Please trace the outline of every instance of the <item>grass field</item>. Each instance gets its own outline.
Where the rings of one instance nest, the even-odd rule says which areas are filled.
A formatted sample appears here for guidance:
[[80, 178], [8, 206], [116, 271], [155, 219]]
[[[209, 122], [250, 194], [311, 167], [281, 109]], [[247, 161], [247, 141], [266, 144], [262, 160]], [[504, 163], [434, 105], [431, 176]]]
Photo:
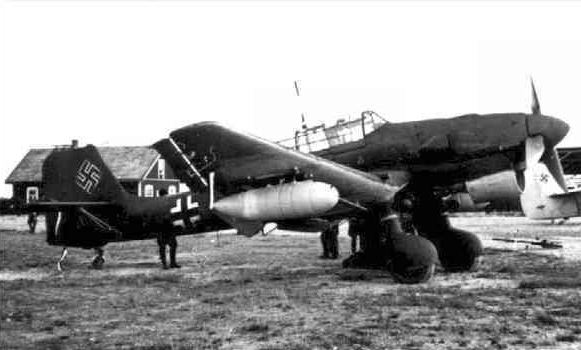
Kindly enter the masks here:
[[[473, 349], [581, 349], [581, 259], [541, 254], [536, 249], [506, 249], [501, 246], [487, 247], [479, 268], [474, 272], [450, 275], [439, 270], [433, 280], [423, 285], [396, 285], [389, 275], [381, 271], [343, 270], [339, 261], [319, 260], [320, 246], [317, 235], [275, 234], [248, 239], [230, 234], [180, 237], [179, 260], [183, 269], [162, 271], [156, 256], [157, 248], [154, 241], [132, 242], [107, 246], [105, 269], [98, 271], [87, 269], [92, 252], [72, 248], [63, 273], [56, 273], [55, 264], [61, 249], [45, 245], [43, 235], [23, 233], [26, 217], [5, 220], [0, 229], [0, 349], [24, 348], [45, 349], [124, 349]], [[581, 242], [581, 220], [559, 226], [530, 222], [523, 218], [453, 218], [454, 224], [488, 238], [492, 235], [530, 237], [546, 235], [564, 237]], [[349, 240], [341, 236], [342, 258], [347, 256]]]

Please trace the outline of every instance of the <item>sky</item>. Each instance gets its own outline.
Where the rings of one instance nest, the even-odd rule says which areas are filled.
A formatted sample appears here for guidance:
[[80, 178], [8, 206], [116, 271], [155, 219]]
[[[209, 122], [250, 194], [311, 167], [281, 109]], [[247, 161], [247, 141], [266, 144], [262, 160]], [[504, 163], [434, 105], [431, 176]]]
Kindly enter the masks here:
[[[562, 146], [581, 146], [581, 3], [569, 2], [385, 1], [289, 1], [0, 1], [0, 197], [11, 197], [11, 186], [2, 183], [30, 148], [68, 144], [73, 139], [97, 145], [150, 145], [177, 128], [200, 121], [216, 120], [271, 140], [287, 139], [300, 124], [300, 114], [305, 113], [308, 124], [332, 123], [338, 118], [358, 117], [363, 110], [373, 110], [392, 122], [452, 117], [466, 113], [529, 112], [531, 103], [530, 77], [534, 78], [543, 114], [559, 117], [572, 127]], [[297, 79], [301, 96], [297, 98], [293, 84]]]

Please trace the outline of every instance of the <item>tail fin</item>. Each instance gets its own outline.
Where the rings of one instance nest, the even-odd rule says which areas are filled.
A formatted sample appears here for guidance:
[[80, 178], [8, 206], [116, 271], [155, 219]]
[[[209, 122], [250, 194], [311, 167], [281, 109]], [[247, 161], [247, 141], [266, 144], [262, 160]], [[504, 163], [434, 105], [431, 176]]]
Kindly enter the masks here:
[[547, 197], [566, 193], [550, 171], [546, 164], [542, 163], [537, 163], [527, 168], [524, 172], [525, 184], [525, 188], [524, 192], [530, 193], [540, 197]]
[[86, 147], [80, 148], [56, 149], [47, 157], [43, 165], [42, 172], [44, 187], [45, 200], [75, 202], [88, 202], [105, 201], [119, 203], [126, 193], [104, 162], [96, 147], [88, 144]]
[[581, 215], [581, 192], [564, 192], [558, 182], [544, 163], [537, 163], [527, 168], [524, 173], [525, 179], [525, 188], [520, 197], [521, 205], [523, 211], [528, 218], [535, 219], [548, 219], [573, 217]]

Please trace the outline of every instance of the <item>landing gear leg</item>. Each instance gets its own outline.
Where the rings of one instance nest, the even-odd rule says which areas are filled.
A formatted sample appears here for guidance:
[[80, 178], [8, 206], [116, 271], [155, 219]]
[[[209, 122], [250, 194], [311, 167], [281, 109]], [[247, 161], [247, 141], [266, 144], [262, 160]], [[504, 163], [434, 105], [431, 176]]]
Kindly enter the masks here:
[[63, 271], [62, 267], [62, 263], [63, 263], [68, 253], [68, 248], [66, 247], [64, 247], [62, 251], [61, 256], [57, 263], [57, 269], [60, 273], [61, 272]]
[[388, 248], [385, 243], [385, 233], [380, 221], [376, 216], [371, 214], [366, 217], [361, 219], [351, 220], [349, 224], [350, 226], [349, 231], [353, 230], [359, 232], [360, 236], [360, 250], [352, 254], [342, 262], [343, 267], [348, 268], [383, 269], [388, 268], [389, 259], [386, 251]]
[[352, 255], [343, 262], [343, 267], [385, 269], [390, 271], [395, 280], [401, 283], [420, 283], [429, 280], [434, 272], [437, 259], [437, 251], [431, 242], [424, 238], [416, 235], [405, 234], [402, 230], [397, 216], [393, 214], [380, 217], [369, 216], [365, 221], [366, 229], [361, 237], [361, 251]]
[[96, 255], [92, 261], [91, 266], [94, 269], [102, 269], [103, 265], [105, 261], [104, 256], [104, 250], [102, 247], [94, 248]]
[[445, 215], [441, 199], [436, 196], [431, 188], [422, 188], [413, 190], [411, 194], [413, 198], [412, 217], [413, 223], [419, 234], [428, 239], [434, 244], [438, 251], [438, 255], [440, 262], [444, 269], [450, 272], [455, 272], [468, 271], [474, 269], [477, 265], [483, 249], [480, 239], [472, 233], [454, 228], [450, 225], [449, 218]]

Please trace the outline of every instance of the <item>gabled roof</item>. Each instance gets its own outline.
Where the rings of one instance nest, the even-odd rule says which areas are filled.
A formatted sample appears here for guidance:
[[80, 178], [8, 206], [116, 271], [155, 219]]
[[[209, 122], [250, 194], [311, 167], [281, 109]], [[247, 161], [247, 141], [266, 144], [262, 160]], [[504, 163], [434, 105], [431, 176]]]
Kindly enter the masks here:
[[156, 159], [161, 155], [155, 150], [146, 146], [126, 146], [124, 147], [100, 147], [98, 148], [106, 164], [109, 166], [116, 178], [121, 179], [140, 179], [144, 177]]
[[52, 150], [53, 149], [31, 149], [14, 169], [6, 180], [6, 183], [25, 182], [42, 182], [42, 175], [41, 173], [42, 165], [45, 159]]
[[[143, 178], [154, 162], [159, 157], [159, 153], [155, 150], [146, 146], [123, 146], [119, 147], [97, 147], [107, 165], [118, 180], [129, 180], [133, 179], [137, 180]], [[44, 161], [53, 149], [31, 149], [19, 163], [6, 180], [6, 183], [29, 182], [42, 182], [42, 165]]]

